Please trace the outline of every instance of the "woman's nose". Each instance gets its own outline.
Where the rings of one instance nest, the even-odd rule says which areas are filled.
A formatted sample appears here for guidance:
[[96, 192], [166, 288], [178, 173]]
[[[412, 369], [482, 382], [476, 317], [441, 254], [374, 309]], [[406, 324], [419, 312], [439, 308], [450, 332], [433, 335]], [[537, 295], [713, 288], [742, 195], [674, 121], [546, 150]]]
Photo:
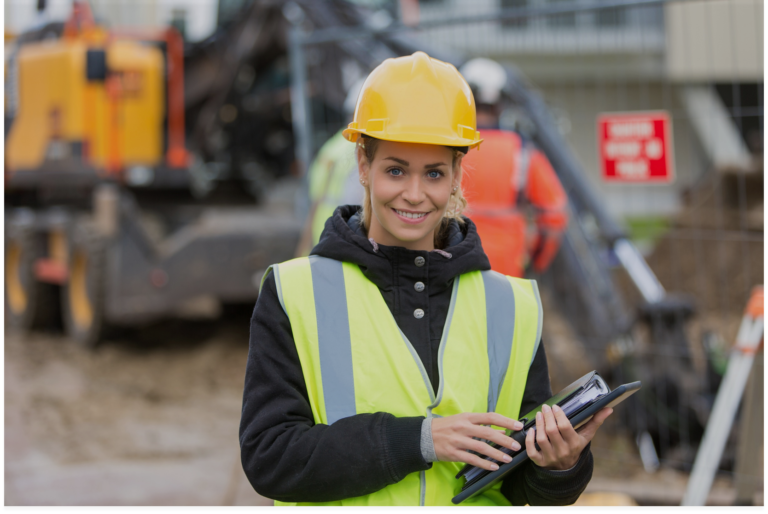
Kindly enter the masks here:
[[421, 181], [416, 177], [410, 177], [405, 186], [405, 189], [402, 195], [404, 199], [413, 205], [420, 203], [423, 199], [423, 194]]

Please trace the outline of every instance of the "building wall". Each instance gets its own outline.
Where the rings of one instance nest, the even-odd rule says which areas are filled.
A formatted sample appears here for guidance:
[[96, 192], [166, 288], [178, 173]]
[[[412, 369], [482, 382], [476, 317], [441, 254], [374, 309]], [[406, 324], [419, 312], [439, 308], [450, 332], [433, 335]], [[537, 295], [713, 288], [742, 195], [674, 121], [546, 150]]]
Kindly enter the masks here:
[[666, 32], [667, 36], [666, 67], [668, 78], [677, 81], [763, 81], [763, 74], [764, 0], [697, 0], [699, 1], [671, 2], [665, 6]]
[[[548, 16], [538, 15], [516, 19], [498, 20], [495, 16], [502, 10], [529, 8], [533, 13], [548, 9], [574, 7], [598, 7], [602, 0], [477, 0], [470, 2], [459, 0], [430, 0], [421, 4], [421, 20], [425, 22], [454, 17], [462, 22], [423, 30], [421, 35], [435, 44], [474, 54], [481, 54], [491, 57], [514, 54], [519, 57], [534, 56], [565, 56], [578, 58], [598, 54], [602, 56], [618, 54], [646, 54], [663, 52], [665, 43], [664, 38], [663, 9], [658, 5], [632, 6], [615, 10], [594, 9]], [[484, 15], [489, 15], [488, 21], [473, 22], [465, 20]]]
[[[622, 82], [600, 82], [553, 84], [540, 87], [539, 91], [551, 108], [567, 141], [599, 195], [604, 198], [609, 211], [618, 217], [673, 214], [679, 207], [681, 192], [696, 182], [707, 169], [698, 141], [685, 112], [678, 99], [677, 87], [668, 83], [658, 81], [644, 83]], [[672, 118], [675, 177], [672, 183], [647, 185], [608, 183], [602, 182], [597, 143], [597, 116], [602, 113], [632, 111], [650, 111], [666, 110]]]

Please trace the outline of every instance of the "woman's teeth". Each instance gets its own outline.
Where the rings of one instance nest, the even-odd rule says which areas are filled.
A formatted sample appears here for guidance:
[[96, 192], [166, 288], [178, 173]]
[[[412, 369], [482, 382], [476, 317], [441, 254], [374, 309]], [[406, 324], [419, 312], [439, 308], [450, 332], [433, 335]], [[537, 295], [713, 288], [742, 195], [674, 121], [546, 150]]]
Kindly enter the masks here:
[[398, 210], [395, 211], [401, 216], [413, 219], [418, 219], [424, 217], [428, 213], [411, 213]]

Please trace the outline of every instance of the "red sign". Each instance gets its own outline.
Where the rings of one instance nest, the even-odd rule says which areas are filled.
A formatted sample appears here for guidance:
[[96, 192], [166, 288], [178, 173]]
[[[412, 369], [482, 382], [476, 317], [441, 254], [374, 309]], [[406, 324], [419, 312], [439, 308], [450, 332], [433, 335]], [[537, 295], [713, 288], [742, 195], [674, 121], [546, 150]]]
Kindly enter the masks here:
[[603, 180], [613, 182], [672, 182], [674, 178], [674, 161], [672, 153], [672, 144], [671, 121], [667, 113], [663, 111], [658, 112], [614, 113], [602, 114], [598, 116], [598, 144]]

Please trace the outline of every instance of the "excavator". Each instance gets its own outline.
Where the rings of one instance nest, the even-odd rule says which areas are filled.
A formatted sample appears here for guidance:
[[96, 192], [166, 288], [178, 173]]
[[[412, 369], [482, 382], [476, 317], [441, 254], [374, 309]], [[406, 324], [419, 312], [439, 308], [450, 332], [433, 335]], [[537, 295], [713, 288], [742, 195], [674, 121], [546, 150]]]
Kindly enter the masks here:
[[[224, 304], [255, 301], [262, 273], [269, 265], [292, 257], [301, 226], [292, 206], [296, 179], [290, 176], [290, 133], [270, 126], [240, 128], [239, 139], [228, 143], [255, 153], [228, 151], [226, 125], [243, 123], [227, 104], [211, 113], [208, 97], [220, 98], [219, 83], [207, 84], [207, 97], [203, 100], [198, 89], [188, 87], [184, 41], [173, 27], [157, 30], [109, 28], [96, 23], [88, 2], [75, 1], [67, 22], [49, 24], [18, 36], [6, 62], [5, 245], [5, 291], [6, 321], [20, 330], [62, 324], [70, 338], [88, 347], [100, 343], [115, 326], [143, 324], [176, 313], [212, 315]], [[258, 148], [251, 138], [264, 138], [271, 143]], [[269, 199], [263, 198], [264, 187], [270, 187]]]

